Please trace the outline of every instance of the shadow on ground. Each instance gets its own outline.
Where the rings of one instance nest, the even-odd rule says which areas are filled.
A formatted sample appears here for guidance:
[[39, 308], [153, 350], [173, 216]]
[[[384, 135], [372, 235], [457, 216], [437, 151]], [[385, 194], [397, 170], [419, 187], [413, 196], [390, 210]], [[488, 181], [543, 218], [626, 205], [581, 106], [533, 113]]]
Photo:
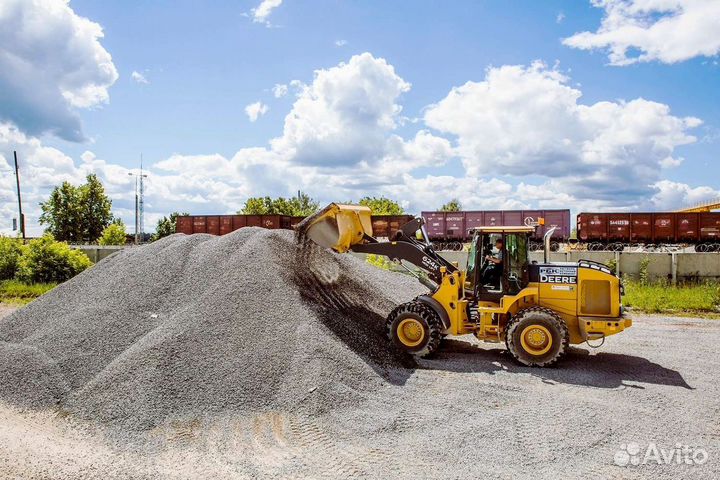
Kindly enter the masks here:
[[541, 379], [546, 383], [570, 384], [603, 388], [617, 388], [623, 386], [631, 388], [644, 388], [643, 386], [626, 383], [632, 382], [680, 387], [692, 390], [679, 372], [665, 367], [638, 356], [603, 352], [590, 356], [588, 351], [571, 347], [566, 356], [553, 367], [543, 368], [533, 368], [519, 365], [512, 359], [504, 348], [485, 348], [460, 340], [445, 339], [435, 358], [420, 362], [423, 368], [466, 373], [488, 373], [493, 374], [499, 371], [514, 373], [528, 373]]

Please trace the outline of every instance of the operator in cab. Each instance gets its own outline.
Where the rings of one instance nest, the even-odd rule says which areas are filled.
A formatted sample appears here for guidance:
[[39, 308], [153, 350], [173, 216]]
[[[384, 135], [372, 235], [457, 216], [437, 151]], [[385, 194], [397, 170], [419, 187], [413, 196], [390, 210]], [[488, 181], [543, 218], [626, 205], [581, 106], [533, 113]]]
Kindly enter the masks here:
[[483, 277], [482, 280], [484, 285], [492, 285], [494, 286], [499, 285], [499, 280], [501, 277], [503, 269], [503, 248], [504, 244], [502, 239], [497, 239], [495, 243], [496, 253], [486, 255], [485, 259], [487, 263], [487, 267], [483, 273]]

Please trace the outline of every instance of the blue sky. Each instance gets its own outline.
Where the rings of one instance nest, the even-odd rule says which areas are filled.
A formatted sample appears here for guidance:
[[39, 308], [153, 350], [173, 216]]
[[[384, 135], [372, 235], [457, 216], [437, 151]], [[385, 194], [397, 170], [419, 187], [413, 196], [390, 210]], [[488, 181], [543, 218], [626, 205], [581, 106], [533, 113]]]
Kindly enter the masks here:
[[[403, 2], [278, 0], [267, 2], [267, 15], [259, 17], [261, 1], [218, 1], [203, 3], [182, 0], [149, 2], [113, 1], [8, 0], [0, 15], [12, 26], [32, 18], [48, 27], [39, 32], [29, 26], [20, 37], [6, 31], [0, 35], [0, 53], [20, 57], [32, 66], [28, 71], [8, 62], [0, 75], [0, 121], [12, 130], [0, 144], [0, 154], [8, 159], [15, 144], [28, 158], [28, 203], [40, 202], [56, 179], [78, 181], [91, 170], [106, 180], [118, 214], [131, 224], [132, 188], [126, 170], [137, 166], [141, 151], [150, 170], [147, 224], [177, 208], [197, 213], [225, 213], [237, 210], [248, 195], [287, 195], [301, 187], [322, 201], [354, 199], [366, 194], [395, 196], [413, 212], [436, 207], [456, 196], [469, 208], [568, 207], [579, 209], [668, 209], [718, 195], [720, 126], [720, 38], [720, 12], [716, 2], [680, 2], [677, 10], [638, 10], [633, 1], [610, 0], [603, 6], [586, 1], [425, 1]], [[7, 172], [0, 183], [0, 229], [7, 228], [15, 210]], [[55, 97], [52, 110], [31, 100], [34, 91], [81, 91], [88, 84], [101, 94]], [[86, 45], [70, 45], [67, 29], [89, 29], [85, 22], [97, 24], [105, 36], [89, 33]], [[265, 112], [252, 122], [244, 109], [257, 101]], [[61, 133], [78, 118], [84, 139]], [[676, 32], [708, 30], [706, 35], [657, 35], [664, 27]], [[272, 87], [285, 84], [289, 93], [277, 99]], [[451, 89], [467, 84], [468, 88], [451, 100]], [[54, 57], [51, 75], [41, 58]], [[97, 61], [97, 51], [105, 52], [111, 61]], [[627, 56], [611, 56], [618, 49], [627, 48]], [[29, 75], [23, 85], [11, 81]]]

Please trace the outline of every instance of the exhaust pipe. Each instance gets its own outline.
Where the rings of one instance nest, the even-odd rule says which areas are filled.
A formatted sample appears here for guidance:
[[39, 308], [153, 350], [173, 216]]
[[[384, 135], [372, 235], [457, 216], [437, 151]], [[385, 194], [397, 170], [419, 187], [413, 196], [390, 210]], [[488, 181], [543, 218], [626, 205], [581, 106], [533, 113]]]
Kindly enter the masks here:
[[544, 246], [544, 263], [550, 263], [550, 243], [551, 237], [554, 232], [558, 227], [552, 227], [545, 233], [543, 238]]

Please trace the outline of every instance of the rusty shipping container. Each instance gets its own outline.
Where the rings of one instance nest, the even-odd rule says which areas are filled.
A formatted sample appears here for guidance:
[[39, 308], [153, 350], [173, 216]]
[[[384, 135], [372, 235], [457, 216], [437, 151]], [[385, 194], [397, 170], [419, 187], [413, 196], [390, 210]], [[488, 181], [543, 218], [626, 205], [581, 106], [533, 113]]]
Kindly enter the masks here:
[[691, 213], [679, 212], [625, 213], [592, 213], [584, 212], [577, 215], [578, 239], [583, 242], [592, 243], [622, 243], [665, 244], [686, 243], [690, 244], [711, 243], [720, 243], [720, 212]]
[[470, 241], [472, 229], [483, 226], [511, 226], [526, 225], [528, 221], [538, 222], [541, 217], [545, 220], [545, 224], [537, 228], [533, 238], [538, 241], [550, 227], [557, 227], [552, 236], [555, 241], [564, 241], [568, 239], [570, 234], [570, 210], [495, 210], [491, 211], [432, 212], [421, 212], [431, 241]]
[[684, 213], [677, 213], [676, 220], [676, 239], [682, 243], [690, 243], [697, 242], [700, 238], [698, 226], [698, 213]]
[[705, 212], [703, 213], [698, 213], [699, 239], [701, 242], [716, 243], [720, 242], [720, 212]]
[[[216, 235], [224, 235], [244, 227], [260, 227], [270, 229], [292, 229], [306, 217], [282, 215], [207, 215], [178, 216], [176, 223], [176, 232], [185, 234], [204, 233]], [[380, 215], [371, 217], [374, 236], [392, 238], [403, 225], [413, 219], [413, 215], [400, 215], [392, 216]]]

